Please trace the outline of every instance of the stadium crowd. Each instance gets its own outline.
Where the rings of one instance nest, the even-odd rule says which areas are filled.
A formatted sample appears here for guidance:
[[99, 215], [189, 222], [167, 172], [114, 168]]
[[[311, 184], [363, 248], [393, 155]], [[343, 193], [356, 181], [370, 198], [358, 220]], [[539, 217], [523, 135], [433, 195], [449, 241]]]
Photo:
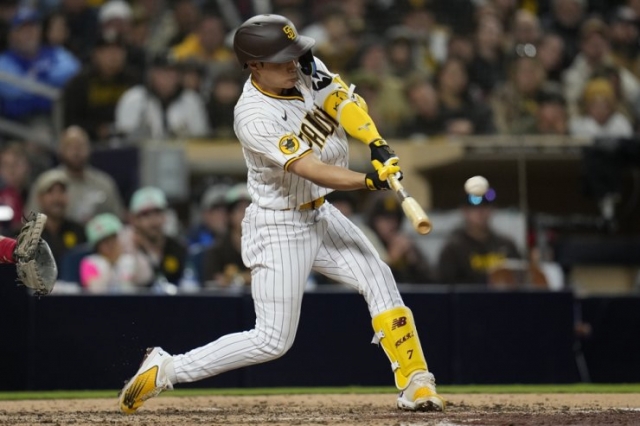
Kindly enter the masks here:
[[[196, 138], [211, 141], [233, 139], [233, 108], [248, 75], [241, 72], [231, 46], [234, 28], [255, 13], [278, 13], [290, 18], [302, 34], [315, 38], [314, 54], [358, 89], [383, 135], [388, 138], [428, 140], [457, 135], [562, 135], [588, 137], [633, 137], [640, 129], [640, 1], [568, 0], [397, 0], [268, 0], [1, 0], [0, 5], [0, 117], [40, 135], [56, 135], [50, 143], [22, 138], [3, 132], [0, 136], [0, 202], [14, 213], [2, 219], [3, 235], [17, 232], [23, 212], [36, 208], [49, 216], [45, 235], [58, 261], [62, 277], [93, 292], [130, 291], [140, 286], [172, 291], [170, 284], [197, 289], [208, 286], [244, 285], [251, 280], [241, 261], [239, 224], [249, 199], [244, 184], [224, 181], [197, 194], [197, 215], [178, 221], [165, 194], [157, 187], [142, 187], [123, 195], [113, 177], [90, 164], [90, 154], [96, 147], [135, 146], [153, 140]], [[441, 273], [427, 270], [423, 252], [399, 231], [403, 221], [392, 201], [375, 199], [369, 210], [356, 213], [400, 282], [438, 282]], [[57, 102], [28, 85], [35, 82], [61, 91]], [[350, 213], [357, 209], [357, 203], [336, 193], [335, 198]]]

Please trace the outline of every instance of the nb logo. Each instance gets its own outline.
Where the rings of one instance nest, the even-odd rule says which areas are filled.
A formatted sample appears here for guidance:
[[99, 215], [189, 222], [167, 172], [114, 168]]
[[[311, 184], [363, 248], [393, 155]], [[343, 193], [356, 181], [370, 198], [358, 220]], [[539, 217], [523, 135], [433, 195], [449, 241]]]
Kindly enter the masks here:
[[318, 91], [326, 87], [332, 82], [332, 78], [327, 74], [321, 71], [317, 71], [312, 77], [312, 84], [314, 91]]
[[288, 39], [293, 40], [297, 37], [297, 36], [294, 29], [290, 26], [288, 25], [286, 25], [282, 28]]
[[407, 321], [406, 317], [402, 316], [404, 317], [394, 318], [392, 321], [392, 330], [402, 327], [406, 325]]

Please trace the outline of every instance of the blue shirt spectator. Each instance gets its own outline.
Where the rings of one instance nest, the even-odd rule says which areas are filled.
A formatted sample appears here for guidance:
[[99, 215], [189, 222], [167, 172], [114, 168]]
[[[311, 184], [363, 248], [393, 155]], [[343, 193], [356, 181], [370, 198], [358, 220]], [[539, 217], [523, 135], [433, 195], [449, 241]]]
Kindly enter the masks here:
[[[0, 72], [20, 77], [28, 78], [40, 83], [60, 88], [80, 70], [80, 62], [69, 52], [61, 47], [50, 47], [41, 45], [41, 22], [39, 14], [35, 11], [30, 9], [20, 9], [12, 19], [9, 37], [9, 46], [7, 50], [0, 54]], [[50, 100], [42, 96], [31, 93], [9, 83], [1, 82], [0, 87], [0, 109], [3, 116], [14, 119], [23, 120], [42, 114], [48, 114], [51, 110], [52, 104]]]

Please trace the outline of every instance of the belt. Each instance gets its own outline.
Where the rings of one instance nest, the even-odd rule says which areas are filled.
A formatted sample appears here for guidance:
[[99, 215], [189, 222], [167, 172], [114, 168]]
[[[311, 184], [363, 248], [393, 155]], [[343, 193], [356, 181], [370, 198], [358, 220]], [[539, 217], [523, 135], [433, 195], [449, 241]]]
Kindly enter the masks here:
[[300, 211], [313, 210], [317, 209], [323, 205], [325, 201], [325, 197], [321, 197], [319, 198], [307, 203], [305, 203], [296, 208], [292, 209], [293, 208], [283, 209], [284, 210], [296, 210]]

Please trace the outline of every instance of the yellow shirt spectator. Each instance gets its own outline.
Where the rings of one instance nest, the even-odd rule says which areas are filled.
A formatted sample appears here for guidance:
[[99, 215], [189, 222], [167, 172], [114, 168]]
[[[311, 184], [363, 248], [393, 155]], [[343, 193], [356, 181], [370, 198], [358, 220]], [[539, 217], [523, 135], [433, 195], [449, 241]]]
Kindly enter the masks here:
[[224, 45], [226, 28], [223, 21], [216, 16], [209, 15], [202, 18], [196, 30], [185, 38], [183, 42], [179, 44], [172, 49], [172, 53], [178, 61], [193, 59], [204, 62], [228, 62], [234, 60], [233, 53]]

